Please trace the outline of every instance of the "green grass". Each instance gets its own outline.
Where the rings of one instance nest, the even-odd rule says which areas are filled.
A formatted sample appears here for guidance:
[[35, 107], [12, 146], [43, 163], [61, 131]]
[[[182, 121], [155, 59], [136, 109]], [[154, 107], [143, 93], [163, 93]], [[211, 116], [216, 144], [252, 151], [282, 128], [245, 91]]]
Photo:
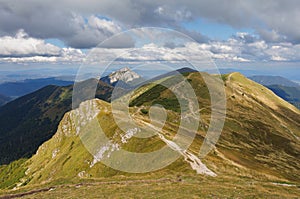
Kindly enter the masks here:
[[26, 168], [24, 164], [25, 163], [27, 159], [21, 159], [11, 163], [8, 165], [4, 165], [0, 166], [0, 189], [10, 189], [15, 187], [20, 181], [20, 179], [24, 177], [25, 175]]
[[[90, 163], [93, 159], [92, 155], [88, 152], [75, 132], [75, 127], [71, 125], [70, 129], [65, 135], [62, 131], [63, 126], [78, 122], [78, 118], [72, 118], [68, 113], [62, 120], [54, 137], [42, 145], [36, 155], [26, 162], [26, 167], [30, 168], [29, 176], [20, 175], [25, 167], [18, 167], [17, 163], [11, 166], [9, 171], [7, 166], [2, 168], [1, 173], [8, 173], [17, 170], [15, 174], [10, 175], [8, 184], [14, 184], [21, 178], [27, 179], [27, 185], [15, 192], [20, 192], [43, 187], [56, 186], [55, 190], [35, 194], [27, 197], [46, 198], [54, 198], [63, 196], [67, 198], [86, 197], [94, 198], [99, 196], [117, 198], [123, 197], [132, 198], [141, 198], [149, 196], [151, 198], [242, 198], [299, 198], [299, 187], [288, 187], [272, 184], [274, 182], [284, 182], [299, 185], [300, 180], [297, 174], [300, 168], [299, 158], [300, 146], [291, 132], [295, 134], [299, 133], [300, 113], [293, 109], [267, 89], [249, 80], [238, 73], [234, 73], [229, 79], [229, 74], [221, 77], [226, 82], [227, 105], [227, 116], [224, 128], [215, 150], [202, 160], [208, 167], [219, 175], [215, 178], [199, 175], [181, 158], [166, 167], [154, 172], [139, 174], [135, 174], [118, 171], [108, 167], [101, 163], [97, 163], [91, 168]], [[137, 125], [141, 120], [146, 121], [150, 120], [148, 112], [151, 105], [160, 104], [167, 109], [167, 120], [164, 127], [164, 134], [168, 139], [172, 139], [179, 128], [181, 116], [178, 101], [168, 88], [160, 85], [150, 84], [138, 89], [131, 102], [130, 112], [135, 114]], [[197, 95], [200, 108], [201, 118], [199, 122], [202, 126], [197, 133], [196, 137], [189, 149], [193, 154], [198, 154], [210, 122], [211, 112], [209, 91], [205, 84], [203, 76], [213, 82], [219, 80], [204, 74], [185, 74]], [[97, 136], [90, 133], [100, 124], [107, 137], [116, 142], [120, 143], [120, 134], [124, 133], [117, 126], [110, 110], [110, 104], [99, 100], [98, 105], [101, 110], [96, 120], [92, 120], [83, 130], [81, 135], [92, 144], [97, 144]], [[130, 152], [148, 152], [160, 149], [165, 144], [156, 136], [147, 139], [133, 138], [121, 147]], [[179, 81], [175, 78], [163, 79], [172, 85]], [[77, 175], [83, 170], [86, 174], [82, 179]], [[55, 149], [60, 149], [56, 157], [52, 157]], [[172, 179], [165, 182], [158, 181], [163, 178]], [[126, 125], [127, 121], [121, 117], [121, 122]], [[143, 182], [135, 182], [135, 180], [146, 180]], [[275, 110], [271, 105], [279, 108]]]

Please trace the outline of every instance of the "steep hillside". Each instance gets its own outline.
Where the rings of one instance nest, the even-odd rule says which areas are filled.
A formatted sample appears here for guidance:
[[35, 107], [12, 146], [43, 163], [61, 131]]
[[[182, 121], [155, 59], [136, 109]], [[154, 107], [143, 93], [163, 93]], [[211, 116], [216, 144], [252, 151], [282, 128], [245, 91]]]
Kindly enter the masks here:
[[[169, 89], [155, 84], [148, 84], [136, 90], [132, 95], [129, 112], [138, 126], [130, 128], [125, 133], [115, 122], [129, 123], [121, 111], [113, 118], [110, 104], [100, 100], [92, 100], [82, 103], [79, 108], [65, 114], [59, 125], [56, 133], [51, 139], [40, 146], [36, 154], [26, 162], [16, 162], [19, 169], [4, 181], [12, 182], [1, 186], [19, 187], [23, 190], [35, 189], [36, 186], [41, 187], [54, 186], [54, 193], [39, 193], [40, 198], [44, 196], [50, 197], [63, 192], [71, 194], [75, 193], [84, 196], [79, 192], [91, 190], [89, 185], [98, 187], [104, 193], [108, 193], [102, 188], [111, 183], [109, 194], [115, 195], [114, 188], [124, 183], [137, 193], [139, 183], [151, 184], [151, 189], [142, 191], [151, 194], [151, 190], [163, 198], [159, 183], [164, 185], [163, 193], [172, 193], [174, 188], [185, 187], [181, 192], [177, 193], [177, 197], [199, 194], [208, 197], [213, 196], [242, 197], [297, 197], [300, 180], [300, 164], [299, 160], [300, 152], [299, 138], [300, 134], [300, 111], [285, 101], [278, 97], [271, 91], [237, 73], [223, 75], [227, 98], [227, 115], [224, 128], [219, 141], [213, 151], [202, 160], [197, 157], [201, 145], [203, 141], [211, 119], [210, 96], [204, 82], [203, 77], [217, 80], [215, 76], [211, 76], [205, 73], [184, 73], [185, 77], [195, 90], [197, 97], [201, 117], [197, 134], [188, 150], [181, 150], [182, 145], [177, 145], [173, 139], [180, 124], [180, 114], [186, 109], [178, 109], [178, 102]], [[110, 163], [109, 157], [116, 158], [121, 162], [128, 161], [128, 165], [139, 165], [139, 169], [146, 169], [150, 166], [119, 155], [121, 148], [133, 152], [145, 153], [157, 150], [166, 145], [178, 154], [178, 160], [166, 167], [157, 171], [143, 174], [134, 174], [116, 170], [104, 165], [101, 161]], [[161, 130], [150, 121], [150, 105], [160, 104], [166, 108], [166, 120]], [[96, 131], [99, 123], [110, 140], [106, 145], [101, 145]], [[179, 83], [177, 76], [163, 78], [159, 81], [177, 86]], [[138, 132], [150, 132], [154, 133], [152, 137], [142, 139], [133, 137]], [[63, 186], [67, 183], [77, 184], [79, 191], [73, 190], [72, 186]], [[93, 155], [86, 150], [87, 142], [90, 151], [94, 151]], [[184, 127], [184, 131], [189, 131], [189, 127]], [[129, 196], [134, 193], [125, 191]]]
[[254, 170], [281, 177], [299, 182], [300, 177], [299, 168], [300, 164], [299, 160], [300, 150], [299, 140], [300, 136], [300, 111], [296, 108], [275, 95], [272, 91], [246, 78], [237, 72], [223, 77], [227, 80], [226, 81], [228, 99], [227, 114], [227, 119], [219, 144], [219, 149], [225, 156], [239, 164]]
[[[73, 86], [60, 87], [58, 86], [47, 86], [35, 92], [17, 99], [0, 108], [0, 165], [9, 163], [20, 158], [28, 158], [35, 153], [38, 147], [44, 142], [52, 137], [56, 131], [59, 123], [65, 113], [71, 109], [72, 103], [72, 94]], [[112, 91], [112, 87], [100, 81], [99, 82], [96, 97], [104, 100], [109, 101]], [[93, 81], [97, 82], [97, 80], [93, 80], [92, 79], [80, 83], [78, 86], [83, 88], [82, 93], [87, 92], [87, 86]]]

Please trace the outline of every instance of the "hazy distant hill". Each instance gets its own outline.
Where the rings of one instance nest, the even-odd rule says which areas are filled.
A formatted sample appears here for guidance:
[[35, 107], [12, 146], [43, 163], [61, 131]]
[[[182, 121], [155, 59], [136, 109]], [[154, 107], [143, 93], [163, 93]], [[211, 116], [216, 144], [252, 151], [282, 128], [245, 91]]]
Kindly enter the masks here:
[[4, 95], [9, 96], [14, 98], [22, 96], [28, 94], [48, 85], [65, 86], [73, 84], [73, 81], [66, 81], [58, 79], [53, 77], [53, 78], [30, 79], [28, 79], [23, 81], [13, 82], [8, 82], [0, 84], [0, 92]]
[[300, 85], [283, 77], [279, 76], [264, 76], [261, 75], [257, 76], [251, 76], [248, 78], [258, 83], [266, 86], [273, 85], [277, 85], [289, 87], [299, 87]]
[[11, 98], [0, 94], [0, 106], [4, 105], [5, 104], [11, 100]]

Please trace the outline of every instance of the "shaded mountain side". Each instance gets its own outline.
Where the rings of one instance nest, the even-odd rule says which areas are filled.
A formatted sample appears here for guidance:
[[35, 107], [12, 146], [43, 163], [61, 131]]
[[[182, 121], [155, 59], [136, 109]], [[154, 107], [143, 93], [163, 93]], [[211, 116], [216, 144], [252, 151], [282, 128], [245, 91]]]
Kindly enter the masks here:
[[[65, 113], [71, 109], [72, 105], [72, 96], [73, 86], [63, 86], [63, 87], [51, 85], [43, 88], [33, 93], [26, 95], [11, 102], [0, 108], [0, 164], [6, 164], [12, 161], [22, 158], [27, 158], [34, 154], [39, 146], [44, 142], [52, 137], [56, 131], [59, 123]], [[96, 94], [96, 98], [102, 99], [110, 102], [111, 93], [114, 88], [103, 82], [99, 81]], [[88, 85], [95, 83], [97, 83], [97, 80], [90, 79], [80, 83], [77, 85]], [[87, 91], [87, 87], [85, 86], [79, 91], [83, 93]]]
[[294, 105], [299, 109], [300, 109], [300, 86], [296, 87], [292, 87], [277, 85], [268, 85], [270, 86], [266, 86], [271, 90], [277, 95], [287, 101]]
[[[1, 187], [28, 187], [43, 184], [47, 185], [97, 181], [101, 182], [109, 180], [118, 181], [127, 180], [171, 178], [172, 179], [184, 176], [184, 182], [197, 183], [208, 180], [212, 182], [211, 189], [218, 189], [220, 185], [230, 186], [226, 189], [232, 189], [228, 182], [243, 183], [243, 190], [254, 190], [262, 196], [270, 195], [270, 191], [264, 193], [264, 186], [268, 186], [271, 190], [276, 190], [276, 183], [284, 182], [292, 185], [286, 188], [294, 193], [300, 181], [300, 164], [299, 160], [300, 152], [299, 138], [300, 134], [300, 111], [277, 96], [267, 88], [248, 79], [238, 73], [223, 75], [227, 100], [227, 114], [224, 127], [220, 138], [215, 148], [204, 158], [200, 160], [197, 156], [211, 121], [211, 106], [209, 93], [203, 77], [212, 81], [220, 81], [218, 77], [203, 73], [186, 73], [185, 77], [195, 91], [199, 105], [200, 118], [198, 131], [190, 147], [185, 151], [178, 150], [179, 146], [173, 139], [179, 128], [181, 115], [181, 110], [177, 109], [178, 103], [169, 88], [160, 87], [154, 83], [145, 85], [134, 92], [131, 99], [131, 105], [129, 112], [141, 131], [153, 131], [154, 135], [149, 138], [140, 139], [132, 137], [136, 131], [134, 127], [125, 132], [120, 129], [116, 123], [116, 118], [122, 123], [128, 124], [127, 119], [120, 113], [113, 117], [110, 104], [101, 100], [90, 100], [82, 103], [78, 109], [66, 113], [59, 125], [56, 133], [52, 138], [40, 146], [36, 154], [27, 161], [15, 162], [19, 169], [9, 175], [6, 180], [12, 182]], [[127, 151], [145, 153], [158, 150], [170, 143], [179, 153], [179, 159], [168, 166], [154, 172], [139, 174], [128, 173], [116, 170], [104, 165], [101, 161], [113, 156], [121, 148]], [[149, 113], [152, 104], [159, 104], [165, 107], [167, 116], [162, 130], [158, 131], [150, 122]], [[91, 144], [95, 143], [98, 134], [92, 134], [99, 123], [110, 141], [105, 145], [95, 145], [96, 152], [93, 156], [88, 152], [81, 138], [86, 138]], [[161, 80], [175, 86], [181, 84], [175, 75]], [[188, 125], [182, 130], [187, 131], [186, 138], [190, 137]], [[147, 168], [147, 164], [139, 163], [139, 168]], [[127, 160], [120, 160], [124, 156], [118, 156], [120, 162], [125, 161], [133, 162]], [[213, 180], [210, 176], [216, 176]], [[276, 197], [280, 196], [280, 191]], [[270, 184], [265, 185], [261, 182]]]
[[282, 77], [278, 76], [252, 76], [248, 78], [256, 82], [265, 86], [271, 90], [277, 95], [283, 99], [297, 107], [299, 110], [300, 108], [300, 85], [294, 82]]
[[11, 101], [11, 98], [3, 95], [1, 93], [0, 95], [0, 106], [2, 106], [8, 102]]
[[0, 84], [0, 93], [4, 94], [4, 95], [13, 97], [14, 98], [22, 96], [33, 92], [46, 86], [50, 85], [63, 86], [72, 85], [74, 81], [66, 81], [58, 79], [53, 77], [53, 78], [30, 79], [28, 79], [23, 81], [13, 82], [7, 82]]

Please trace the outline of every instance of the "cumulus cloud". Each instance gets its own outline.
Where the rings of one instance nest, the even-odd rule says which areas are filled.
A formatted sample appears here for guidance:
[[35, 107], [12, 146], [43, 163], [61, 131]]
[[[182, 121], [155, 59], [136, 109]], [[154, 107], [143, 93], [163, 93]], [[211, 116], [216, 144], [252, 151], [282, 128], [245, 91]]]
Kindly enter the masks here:
[[[260, 62], [271, 61], [275, 62], [290, 61], [300, 61], [300, 44], [294, 44], [290, 42], [277, 42], [269, 43], [257, 36], [252, 34], [241, 32], [224, 41], [211, 41], [204, 43], [197, 43], [179, 33], [153, 29], [138, 29], [134, 31], [136, 37], [140, 37], [138, 40], [140, 46], [135, 46], [136, 41], [133, 38], [131, 34], [120, 34], [105, 42], [100, 46], [85, 53], [78, 49], [70, 48], [61, 48], [45, 42], [44, 40], [31, 37], [23, 30], [19, 30], [15, 36], [8, 36], [0, 37], [1, 46], [0, 47], [0, 61], [5, 62], [65, 62], [69, 63], [82, 62], [88, 57], [89, 61], [96, 63], [99, 62], [109, 62], [113, 60], [126, 62], [147, 61], [173, 61], [192, 60], [197, 61], [210, 58], [229, 62]], [[108, 22], [106, 30], [114, 31], [112, 24]], [[96, 21], [90, 25], [97, 25]], [[173, 41], [173, 37], [178, 39]]]
[[42, 62], [75, 61], [81, 61], [84, 56], [80, 49], [67, 48], [60, 48], [54, 45], [47, 43], [43, 40], [35, 38], [29, 37], [27, 33], [23, 30], [19, 30], [15, 36], [8, 36], [0, 37], [0, 61], [11, 62]]
[[[232, 1], [206, 0], [171, 0], [161, 1], [155, 0], [151, 1], [145, 0], [134, 1], [130, 0], [117, 1], [113, 0], [101, 0], [103, 1], [91, 0], [84, 1], [78, 0], [63, 0], [58, 3], [48, 0], [39, 1], [35, 0], [26, 0], [21, 3], [16, 0], [4, 0], [0, 2], [0, 29], [3, 34], [14, 34], [18, 29], [23, 29], [31, 36], [44, 39], [47, 38], [58, 38], [64, 41], [72, 47], [88, 47], [93, 46], [106, 36], [119, 30], [119, 26], [116, 22], [120, 23], [125, 29], [134, 27], [149, 26], [156, 26], [174, 28], [178, 30], [182, 29], [182, 23], [186, 22], [190, 22], [199, 18], [205, 18], [212, 22], [226, 24], [238, 28], [253, 28], [267, 41], [277, 41], [282, 42], [282, 40], [296, 44], [300, 43], [300, 11], [299, 13], [300, 2], [297, 0], [281, 1], [283, 0], [264, 1], [256, 0], [247, 1], [231, 0]], [[115, 22], [107, 21], [92, 15], [98, 14], [109, 18]], [[191, 36], [199, 39], [199, 35], [191, 32]], [[84, 37], [90, 37], [89, 41]], [[79, 16], [84, 17], [81, 20]]]
[[[93, 15], [87, 18], [87, 20], [86, 20], [81, 16], [76, 15], [73, 20], [77, 21], [75, 22], [76, 26], [73, 34], [74, 35], [63, 38], [67, 45], [71, 46], [75, 48], [91, 48], [96, 46], [103, 41], [113, 35], [121, 31], [121, 27], [117, 24], [112, 21], [106, 19], [102, 19], [97, 17]], [[126, 45], [126, 43], [121, 43], [120, 46]], [[115, 44], [115, 47], [117, 47], [117, 44]]]
[[236, 35], [226, 41], [212, 41], [207, 44], [203, 44], [206, 46], [206, 49], [213, 53], [213, 57], [220, 59], [225, 59], [233, 61], [246, 61], [250, 62], [273, 61], [300, 61], [300, 45], [289, 42], [267, 42], [257, 36], [246, 33], [237, 33]]
[[[207, 60], [211, 59], [229, 62], [273, 62], [300, 61], [300, 45], [289, 42], [284, 42], [268, 43], [260, 38], [259, 36], [241, 32], [224, 41], [210, 41], [206, 43], [199, 43], [188, 40], [183, 43], [170, 42], [168, 39], [165, 43], [146, 43], [139, 48], [109, 49], [98, 49], [94, 51], [92, 60], [96, 62], [105, 60], [108, 62], [113, 60], [130, 62], [137, 61], [175, 61], [192, 60], [197, 61], [205, 59]], [[155, 32], [151, 35], [158, 37]], [[162, 33], [159, 37], [165, 37]], [[136, 31], [139, 33], [140, 30]]]
[[19, 30], [15, 36], [14, 37], [8, 36], [0, 37], [0, 57], [13, 57], [11, 56], [18, 57], [40, 56], [47, 56], [45, 57], [55, 56], [59, 56], [60, 54], [60, 48], [51, 44], [47, 43], [44, 42], [44, 40], [28, 37], [28, 35], [23, 31], [25, 30]]
[[82, 12], [75, 12], [68, 9], [67, 6], [55, 4], [50, 1], [44, 1], [26, 0], [26, 2], [20, 3], [17, 1], [11, 0], [13, 1], [0, 1], [0, 35], [13, 35], [20, 29], [22, 29], [32, 37], [44, 39], [51, 38], [57, 38], [65, 42], [69, 46], [75, 48], [87, 48], [94, 47], [107, 38], [121, 31], [120, 25], [108, 19], [96, 16], [95, 13], [90, 13], [84, 16]]
[[258, 34], [259, 34], [261, 39], [267, 42], [283, 42], [287, 41], [287, 37], [283, 35], [281, 35], [277, 32], [279, 31], [272, 30], [260, 29], [258, 30]]

